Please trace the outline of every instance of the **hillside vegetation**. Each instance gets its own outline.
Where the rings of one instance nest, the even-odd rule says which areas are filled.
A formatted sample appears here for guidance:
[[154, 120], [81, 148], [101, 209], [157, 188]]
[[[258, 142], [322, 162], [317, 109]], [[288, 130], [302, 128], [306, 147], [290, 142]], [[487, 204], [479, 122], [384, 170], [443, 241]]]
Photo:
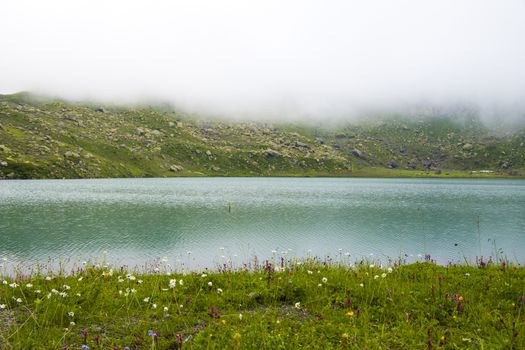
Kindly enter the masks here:
[[13, 95], [0, 95], [0, 178], [80, 178], [125, 177], [204, 176], [477, 176], [523, 176], [525, 172], [525, 128], [517, 129], [511, 132], [493, 132], [475, 118], [433, 117], [413, 117], [393, 116], [358, 122], [328, 126], [226, 121], [192, 116], [166, 107], [134, 106], [105, 106], [39, 98], [21, 92]]

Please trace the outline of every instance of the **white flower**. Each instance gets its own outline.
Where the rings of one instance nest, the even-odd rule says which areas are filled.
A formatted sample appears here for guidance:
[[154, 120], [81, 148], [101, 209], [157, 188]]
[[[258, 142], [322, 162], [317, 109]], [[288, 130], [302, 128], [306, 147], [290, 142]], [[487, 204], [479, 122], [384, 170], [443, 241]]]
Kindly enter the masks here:
[[169, 309], [166, 305], [163, 309], [164, 312], [167, 312]]
[[14, 288], [18, 287], [18, 284], [16, 282], [12, 282], [14, 283], [9, 284], [9, 287]]
[[155, 309], [157, 308], [157, 304], [152, 304], [152, 308]]
[[310, 275], [314, 274], [313, 273], [313, 271], [309, 270], [306, 272]]
[[294, 306], [296, 307], [294, 308], [300, 309], [301, 305], [300, 306], [300, 302], [296, 302]]
[[469, 277], [470, 275], [470, 273], [465, 273], [465, 276]]
[[0, 310], [4, 310], [6, 307], [6, 305], [4, 304], [0, 304]]
[[52, 295], [51, 293], [48, 293], [46, 297], [48, 299], [50, 299]]
[[119, 283], [123, 282], [122, 276], [118, 276], [117, 282]]
[[128, 280], [136, 280], [136, 277], [130, 274], [127, 274], [126, 277]]
[[220, 288], [217, 288], [217, 293], [220, 294], [224, 291]]
[[64, 298], [65, 298], [69, 295], [67, 293], [63, 292], [59, 293], [60, 296]]
[[213, 284], [210, 280], [208, 283], [208, 287], [209, 285], [211, 287]]
[[76, 294], [77, 297], [81, 297], [81, 294], [79, 293]]
[[387, 269], [388, 273], [392, 273], [393, 269], [390, 267]]
[[376, 266], [374, 264], [370, 264], [369, 266], [370, 268], [374, 268]]
[[148, 303], [150, 299], [151, 298], [147, 297], [142, 300], [147, 303]]
[[388, 275], [386, 273], [382, 273], [381, 277], [384, 278]]
[[26, 288], [32, 288], [33, 286], [33, 284], [29, 283], [27, 283], [26, 286]]
[[318, 287], [322, 287], [322, 284], [320, 283], [319, 282]]
[[77, 324], [75, 322], [71, 321], [70, 324], [70, 326], [74, 326]]
[[239, 315], [239, 319], [241, 322], [243, 318], [243, 314], [241, 312]]
[[37, 294], [40, 294], [41, 292], [41, 290], [35, 290], [36, 295]]
[[207, 274], [203, 274], [202, 273], [201, 278], [206, 278], [207, 276]]
[[179, 285], [181, 285], [181, 287], [184, 283], [182, 279], [180, 280], [179, 281]]
[[360, 287], [364, 287], [364, 284], [362, 283], [360, 283]]
[[120, 296], [121, 294], [122, 296], [123, 291], [121, 290], [118, 291]]
[[173, 287], [174, 289], [177, 283], [177, 280], [175, 279], [170, 279], [169, 284], [169, 288], [173, 289]]
[[154, 270], [154, 272], [158, 272], [161, 270], [157, 267], [155, 267]]
[[56, 289], [52, 289], [51, 292], [51, 293], [56, 294], [58, 294], [58, 291]]
[[67, 285], [63, 285], [64, 290], [70, 290], [71, 288], [71, 287]]
[[79, 281], [79, 282], [83, 280], [83, 279], [82, 275], [81, 277], [79, 277], [77, 281]]
[[17, 303], [21, 303], [22, 301], [22, 299], [21, 298], [17, 298], [16, 301]]
[[75, 313], [74, 315], [74, 312], [70, 311], [72, 312], [68, 312], [68, 316], [70, 317], [74, 317]]
[[137, 292], [136, 289], [133, 288], [129, 291], [133, 294], [135, 294]]
[[374, 279], [378, 279], [379, 277], [379, 275], [376, 275], [375, 274]]
[[142, 284], [144, 282], [140, 279], [138, 280], [137, 281], [138, 284]]
[[52, 277], [50, 276], [46, 276], [45, 280], [48, 281], [52, 280]]
[[9, 283], [5, 280], [3, 280], [2, 284], [5, 285], [7, 285]]
[[327, 283], [327, 278], [325, 277], [323, 277], [322, 280], [323, 283]]

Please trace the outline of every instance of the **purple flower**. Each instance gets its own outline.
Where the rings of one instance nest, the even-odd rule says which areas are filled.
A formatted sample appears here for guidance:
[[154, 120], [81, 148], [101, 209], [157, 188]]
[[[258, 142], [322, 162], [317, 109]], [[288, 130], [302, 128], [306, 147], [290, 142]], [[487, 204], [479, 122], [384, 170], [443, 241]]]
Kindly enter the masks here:
[[90, 349], [89, 346], [85, 345], [82, 345], [81, 348], [83, 350], [89, 350]]

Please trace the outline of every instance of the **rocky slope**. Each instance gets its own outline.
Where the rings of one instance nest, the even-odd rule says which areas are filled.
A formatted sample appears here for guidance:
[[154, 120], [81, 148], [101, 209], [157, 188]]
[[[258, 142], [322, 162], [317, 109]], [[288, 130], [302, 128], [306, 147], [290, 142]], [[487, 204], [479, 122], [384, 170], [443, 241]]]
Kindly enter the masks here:
[[265, 123], [206, 120], [162, 107], [137, 107], [105, 106], [41, 99], [23, 93], [11, 95], [0, 95], [0, 178], [92, 178], [101, 177], [212, 176], [523, 176], [525, 172], [525, 129], [497, 133], [488, 129], [476, 119], [464, 118], [459, 121], [450, 117], [418, 118], [393, 117], [344, 125], [316, 127], [311, 125], [287, 125], [275, 123]]

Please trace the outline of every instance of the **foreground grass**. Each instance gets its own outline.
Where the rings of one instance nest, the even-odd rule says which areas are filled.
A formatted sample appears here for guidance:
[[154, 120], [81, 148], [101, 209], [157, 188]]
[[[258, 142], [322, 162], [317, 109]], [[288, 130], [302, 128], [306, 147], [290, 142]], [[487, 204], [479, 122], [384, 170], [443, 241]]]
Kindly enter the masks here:
[[41, 274], [29, 277], [3, 278], [0, 287], [0, 344], [3, 349], [144, 349], [226, 349], [292, 349], [296, 348], [387, 349], [525, 349], [524, 302], [525, 268], [507, 265], [459, 266], [440, 266], [430, 263], [420, 263], [382, 267], [364, 261], [353, 266], [311, 260], [297, 262], [278, 261], [274, 264], [268, 262], [238, 271], [221, 269], [212, 273], [168, 274], [163, 266], [148, 275], [88, 266], [74, 274], [66, 276]]

